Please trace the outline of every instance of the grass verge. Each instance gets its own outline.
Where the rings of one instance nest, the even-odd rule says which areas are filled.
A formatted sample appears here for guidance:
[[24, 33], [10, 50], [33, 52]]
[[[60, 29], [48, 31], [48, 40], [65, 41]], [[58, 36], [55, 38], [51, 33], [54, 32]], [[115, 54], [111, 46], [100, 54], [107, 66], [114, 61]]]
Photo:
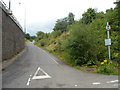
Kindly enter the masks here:
[[101, 65], [97, 66], [96, 65], [92, 66], [82, 65], [84, 66], [75, 65], [71, 62], [68, 60], [69, 55], [68, 57], [67, 54], [63, 52], [56, 52], [52, 50], [49, 50], [45, 47], [47, 46], [40, 46], [40, 44], [36, 43], [34, 44], [37, 45], [37, 46], [42, 48], [46, 50], [50, 53], [54, 55], [61, 60], [66, 64], [70, 66], [85, 72], [90, 73], [100, 74], [109, 75], [120, 75], [119, 71], [120, 69], [119, 67], [118, 69], [118, 65], [117, 67], [116, 63], [112, 62], [107, 63], [109, 62], [107, 62]]

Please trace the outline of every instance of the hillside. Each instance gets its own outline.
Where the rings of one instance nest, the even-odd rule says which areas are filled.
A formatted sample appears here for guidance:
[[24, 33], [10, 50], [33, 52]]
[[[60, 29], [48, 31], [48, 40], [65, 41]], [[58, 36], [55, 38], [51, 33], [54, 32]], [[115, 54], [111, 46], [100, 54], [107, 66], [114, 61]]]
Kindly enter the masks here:
[[[119, 6], [120, 6], [120, 2], [116, 3], [116, 8], [112, 9], [113, 8], [106, 10], [106, 13], [100, 12], [98, 12], [91, 8], [87, 9], [87, 11], [83, 13], [82, 17], [80, 20], [76, 21], [74, 19], [74, 14], [70, 12], [67, 17], [61, 18], [63, 19], [58, 19], [54, 28], [53, 29], [54, 31], [50, 33], [44, 33], [40, 31], [37, 34], [36, 40], [35, 44], [45, 49], [54, 54], [66, 63], [72, 66], [82, 70], [96, 73], [109, 74], [118, 74], [119, 66], [120, 60], [119, 62], [120, 57], [119, 56], [120, 52], [120, 48], [118, 48], [118, 41], [120, 29], [119, 23], [120, 25], [120, 18], [118, 14], [120, 13]], [[107, 31], [105, 28], [107, 24], [108, 21], [112, 28], [110, 31], [110, 37], [112, 41], [111, 48], [111, 58], [109, 61], [108, 54], [108, 48], [105, 44], [104, 40], [107, 39]]]

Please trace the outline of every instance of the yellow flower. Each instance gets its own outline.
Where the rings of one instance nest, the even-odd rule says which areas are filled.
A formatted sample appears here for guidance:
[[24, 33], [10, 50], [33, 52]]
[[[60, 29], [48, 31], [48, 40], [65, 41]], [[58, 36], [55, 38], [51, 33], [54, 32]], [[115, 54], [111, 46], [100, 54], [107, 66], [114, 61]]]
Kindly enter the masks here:
[[104, 62], [101, 62], [101, 64], [104, 64]]
[[107, 61], [108, 60], [104, 60], [105, 64]]

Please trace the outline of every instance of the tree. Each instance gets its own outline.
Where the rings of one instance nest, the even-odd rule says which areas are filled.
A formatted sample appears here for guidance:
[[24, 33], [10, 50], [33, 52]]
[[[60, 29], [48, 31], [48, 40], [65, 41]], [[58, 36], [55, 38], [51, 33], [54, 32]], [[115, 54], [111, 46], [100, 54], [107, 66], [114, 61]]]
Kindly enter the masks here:
[[86, 10], [88, 11], [82, 14], [83, 17], [82, 18], [82, 23], [83, 23], [87, 24], [92, 22], [92, 20], [96, 18], [96, 14], [94, 9], [90, 8]]
[[120, 14], [119, 16], [120, 12], [120, 0], [119, 2], [115, 2], [116, 6], [115, 9], [110, 8], [112, 9], [107, 9], [106, 12], [106, 18], [110, 25], [112, 25], [112, 30], [115, 31], [119, 31], [120, 29], [119, 25], [120, 27]]
[[115, 8], [116, 12], [115, 16], [116, 14], [116, 21], [117, 19], [116, 23], [117, 21], [118, 30], [120, 30], [120, 26], [119, 28], [120, 24], [120, 0], [119, 2], [115, 2], [116, 6]]
[[40, 31], [39, 31], [36, 33], [39, 40], [42, 39], [43, 39], [44, 35], [44, 32]]
[[66, 16], [65, 18], [61, 19], [58, 19], [56, 22], [54, 29], [53, 28], [54, 31], [61, 30], [62, 32], [66, 30], [68, 24], [68, 20]]
[[120, 12], [120, 1], [116, 2], [115, 2], [117, 10], [118, 8]]
[[36, 36], [31, 36], [31, 40], [36, 40]]
[[74, 14], [70, 12], [68, 16], [69, 17], [67, 17], [60, 19], [57, 20], [55, 26], [53, 30], [56, 31], [56, 30], [60, 30], [63, 31], [61, 32], [66, 31], [68, 25], [75, 23], [74, 22]]
[[25, 36], [26, 39], [30, 40], [30, 38], [31, 38], [29, 33], [26, 33]]
[[68, 16], [68, 21], [69, 25], [74, 23], [74, 17], [75, 15], [74, 14], [70, 12]]

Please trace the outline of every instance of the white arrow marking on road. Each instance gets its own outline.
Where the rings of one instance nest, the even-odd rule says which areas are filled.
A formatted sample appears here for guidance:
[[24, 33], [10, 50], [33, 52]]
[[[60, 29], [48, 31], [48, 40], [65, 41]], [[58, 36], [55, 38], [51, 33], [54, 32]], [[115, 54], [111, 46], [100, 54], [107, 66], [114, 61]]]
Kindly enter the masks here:
[[102, 83], [99, 82], [98, 82], [91, 83], [94, 85], [98, 85]]
[[77, 85], [74, 86], [77, 87]]
[[[52, 77], [48, 75], [44, 70], [39, 67], [38, 68], [34, 75], [32, 79], [41, 79], [50, 78]], [[43, 72], [45, 75], [37, 76], [38, 72], [39, 72], [39, 70]]]
[[31, 76], [32, 76], [31, 74], [29, 80], [28, 78], [27, 86], [29, 86], [31, 80]]
[[119, 81], [117, 80], [112, 81], [106, 82], [109, 83], [115, 83]]

